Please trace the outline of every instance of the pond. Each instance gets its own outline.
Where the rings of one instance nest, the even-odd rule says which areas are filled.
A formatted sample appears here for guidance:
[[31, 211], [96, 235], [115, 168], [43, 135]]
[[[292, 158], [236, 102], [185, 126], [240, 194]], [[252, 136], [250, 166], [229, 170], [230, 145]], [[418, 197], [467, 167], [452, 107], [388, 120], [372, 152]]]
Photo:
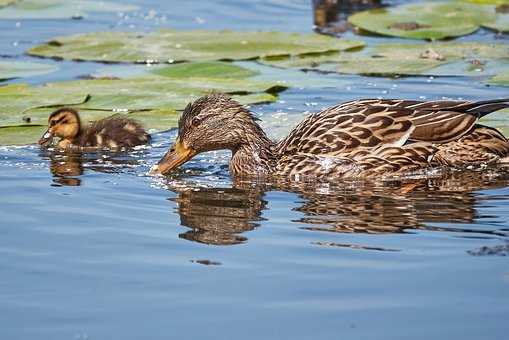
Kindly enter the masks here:
[[[147, 172], [175, 140], [176, 130], [154, 133], [152, 145], [128, 152], [73, 154], [41, 149], [36, 145], [0, 146], [0, 339], [201, 339], [381, 339], [502, 339], [508, 335], [509, 291], [509, 168], [453, 174], [449, 178], [371, 184], [366, 182], [272, 185], [268, 183], [233, 183], [228, 171], [229, 152], [212, 152], [198, 156], [169, 178], [147, 176]], [[37, 61], [61, 67], [57, 72], [4, 82], [37, 84], [74, 78], [105, 69], [115, 72], [137, 72], [146, 65], [120, 66], [89, 62], [43, 60], [25, 55], [24, 50], [58, 35], [106, 30], [152, 31], [164, 27], [198, 29], [272, 30], [307, 33], [313, 30], [312, 6], [309, 1], [271, 0], [248, 1], [230, 0], [199, 2], [133, 0], [141, 8], [132, 14], [96, 13], [79, 20], [44, 19], [0, 20], [0, 60]], [[487, 86], [477, 77], [372, 77], [278, 69], [247, 60], [235, 64], [261, 72], [259, 78], [303, 82], [280, 93], [277, 102], [250, 106], [271, 138], [279, 139], [308, 114], [343, 101], [361, 98], [457, 99], [478, 100], [507, 97], [507, 87]], [[458, 40], [507, 42], [507, 37], [482, 29]], [[368, 41], [402, 41], [396, 38], [361, 37]], [[509, 126], [508, 116], [498, 115], [497, 126]]]

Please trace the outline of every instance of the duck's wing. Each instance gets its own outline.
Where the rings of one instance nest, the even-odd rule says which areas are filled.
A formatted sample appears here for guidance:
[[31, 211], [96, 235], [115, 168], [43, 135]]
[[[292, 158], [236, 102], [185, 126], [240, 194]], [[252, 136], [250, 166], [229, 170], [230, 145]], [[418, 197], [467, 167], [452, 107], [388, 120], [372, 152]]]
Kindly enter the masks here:
[[348, 102], [329, 108], [310, 116], [298, 125], [289, 135], [276, 146], [276, 150], [281, 156], [299, 153], [314, 154], [327, 154], [335, 156], [346, 156], [355, 150], [374, 149], [384, 145], [392, 144], [402, 146], [408, 141], [425, 141], [435, 143], [444, 143], [458, 139], [470, 131], [480, 117], [505, 107], [509, 107], [509, 99], [474, 102], [462, 101], [436, 101], [390, 100], [367, 99], [356, 101]]
[[407, 173], [429, 167], [434, 154], [437, 152], [437, 147], [430, 143], [424, 142], [418, 142], [402, 146], [383, 146], [373, 152], [360, 152], [352, 153], [347, 157], [340, 157], [328, 155], [323, 155], [299, 153], [292, 155], [286, 155], [281, 158], [277, 165], [277, 172], [282, 175], [297, 178], [314, 177], [337, 178], [347, 179], [348, 178], [363, 178], [375, 176], [379, 177], [386, 173], [391, 175]]
[[119, 115], [115, 115], [92, 122], [84, 131], [81, 137], [81, 145], [89, 147], [105, 147], [112, 148], [131, 147], [148, 143], [150, 140], [150, 136], [139, 123], [131, 119], [126, 118]]
[[438, 143], [443, 143], [457, 140], [471, 131], [480, 118], [498, 110], [509, 107], [509, 98], [504, 99], [473, 102], [460, 102], [440, 101], [414, 105], [407, 108], [414, 110], [411, 120], [416, 127], [409, 140], [420, 141], [426, 141]]
[[411, 120], [413, 111], [405, 108], [395, 109], [378, 105], [371, 105], [364, 101], [360, 104], [357, 102], [347, 103], [324, 110], [307, 118], [296, 127], [289, 135], [275, 147], [280, 156], [289, 155], [294, 155], [299, 153], [345, 157], [355, 150], [373, 150], [384, 144], [392, 144], [402, 146], [408, 139], [415, 128]]
[[433, 159], [433, 163], [459, 167], [463, 167], [472, 165], [489, 164], [496, 162], [500, 159], [509, 155], [509, 141], [496, 129], [480, 125], [476, 125], [470, 133], [453, 142], [443, 144], [438, 146], [438, 150]]

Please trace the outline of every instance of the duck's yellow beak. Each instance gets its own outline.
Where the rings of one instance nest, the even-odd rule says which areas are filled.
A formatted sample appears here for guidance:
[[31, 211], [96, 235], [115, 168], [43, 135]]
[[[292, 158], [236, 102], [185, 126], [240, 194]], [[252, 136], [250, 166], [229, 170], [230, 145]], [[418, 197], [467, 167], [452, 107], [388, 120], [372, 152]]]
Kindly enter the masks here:
[[177, 138], [176, 142], [171, 148], [163, 157], [158, 163], [151, 168], [149, 174], [153, 175], [160, 174], [164, 175], [170, 172], [176, 168], [189, 160], [197, 154], [195, 150], [187, 146]]
[[48, 129], [39, 140], [38, 143], [40, 145], [46, 146], [50, 144], [52, 141], [54, 136], [53, 133], [51, 133], [49, 129]]

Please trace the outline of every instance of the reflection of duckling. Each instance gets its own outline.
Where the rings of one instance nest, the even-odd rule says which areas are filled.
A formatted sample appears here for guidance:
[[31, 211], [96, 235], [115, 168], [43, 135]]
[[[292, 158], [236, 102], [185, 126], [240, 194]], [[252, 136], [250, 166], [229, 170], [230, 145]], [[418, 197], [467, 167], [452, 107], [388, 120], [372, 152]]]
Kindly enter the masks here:
[[77, 111], [70, 108], [62, 108], [53, 112], [48, 119], [48, 129], [39, 141], [40, 145], [49, 145], [55, 136], [59, 138], [58, 147], [63, 149], [70, 148], [101, 148], [116, 149], [145, 144], [150, 141], [150, 135], [142, 128], [140, 124], [130, 119], [117, 116], [113, 116], [92, 122], [89, 126], [83, 127], [81, 123], [79, 115]]

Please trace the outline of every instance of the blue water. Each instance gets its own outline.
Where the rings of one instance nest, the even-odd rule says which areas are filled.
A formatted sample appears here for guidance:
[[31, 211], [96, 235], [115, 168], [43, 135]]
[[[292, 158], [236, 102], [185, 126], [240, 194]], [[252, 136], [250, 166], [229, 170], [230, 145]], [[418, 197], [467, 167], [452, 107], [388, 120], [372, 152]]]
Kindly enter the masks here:
[[[228, 151], [200, 155], [167, 179], [145, 175], [171, 144], [177, 133], [172, 130], [154, 135], [153, 146], [126, 153], [73, 155], [41, 150], [36, 146], [0, 147], [0, 339], [440, 339], [506, 339], [509, 333], [509, 170], [452, 174], [450, 178], [375, 184], [365, 183], [307, 184], [276, 186], [266, 183], [233, 183], [227, 171]], [[244, 2], [237, 0], [205, 2], [139, 1], [141, 12], [123, 19], [114, 14], [94, 14], [82, 20], [25, 20], [14, 30], [15, 21], [0, 20], [0, 46], [2, 53], [20, 60], [35, 60], [22, 54], [27, 48], [56, 35], [107, 29], [151, 30], [159, 27], [198, 28], [268, 29], [307, 32], [311, 30], [311, 5], [306, 1], [271, 0]], [[270, 136], [280, 138], [308, 113], [339, 102], [362, 97], [392, 97], [429, 99], [452, 98], [481, 99], [507, 96], [507, 88], [486, 86], [478, 78], [418, 77], [392, 79], [283, 71], [248, 63], [240, 64], [263, 71], [260, 77], [284, 80], [301, 79], [303, 85], [282, 93], [277, 103], [252, 107]], [[62, 68], [53, 74], [12, 81], [36, 83], [68, 79], [108, 67], [97, 63], [56, 62], [34, 59], [41, 62], [56, 63]], [[495, 39], [494, 33], [483, 31], [465, 39]], [[151, 8], [157, 12], [158, 21], [143, 19]], [[509, 125], [503, 116], [495, 125]]]

